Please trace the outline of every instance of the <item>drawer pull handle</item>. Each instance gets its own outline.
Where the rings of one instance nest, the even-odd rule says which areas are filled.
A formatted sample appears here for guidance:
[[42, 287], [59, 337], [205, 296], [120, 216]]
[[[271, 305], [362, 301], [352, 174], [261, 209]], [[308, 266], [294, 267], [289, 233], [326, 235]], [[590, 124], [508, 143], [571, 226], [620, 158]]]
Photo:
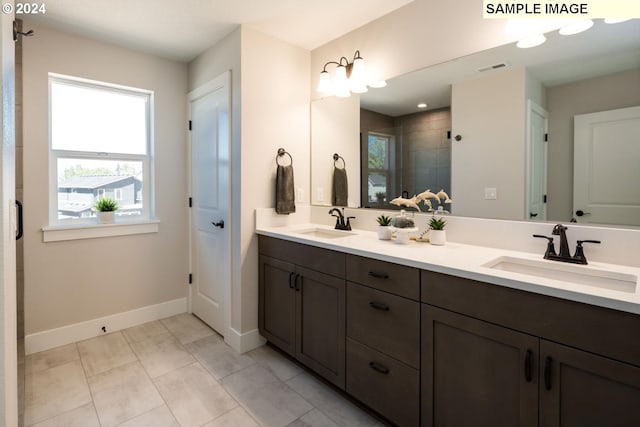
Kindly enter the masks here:
[[552, 357], [548, 356], [545, 362], [544, 375], [545, 389], [550, 391], [552, 387], [551, 380], [552, 359]]
[[372, 271], [369, 271], [369, 276], [380, 279], [388, 279], [389, 277], [389, 275], [385, 273], [380, 273]]
[[369, 361], [369, 366], [374, 370], [378, 372], [383, 374], [387, 374], [390, 372], [388, 368], [381, 364], [373, 361], [371, 361], [370, 363]]
[[532, 352], [531, 350], [527, 350], [525, 357], [525, 367], [524, 365], [525, 378], [527, 382], [531, 382], [532, 380]]
[[378, 310], [385, 311], [389, 311], [390, 309], [391, 308], [387, 305], [386, 304], [374, 301], [370, 301], [372, 302], [369, 302], [370, 307], [371, 307]]
[[293, 278], [295, 276], [295, 272], [291, 272], [289, 276], [289, 287], [290, 289], [294, 289]]

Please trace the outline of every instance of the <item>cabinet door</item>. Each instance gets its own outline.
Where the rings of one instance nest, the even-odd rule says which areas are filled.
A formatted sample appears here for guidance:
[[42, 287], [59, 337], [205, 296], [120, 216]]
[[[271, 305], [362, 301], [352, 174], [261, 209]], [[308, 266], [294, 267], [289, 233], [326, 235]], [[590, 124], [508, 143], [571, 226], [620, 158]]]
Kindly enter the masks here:
[[295, 276], [295, 265], [265, 256], [260, 256], [259, 261], [259, 331], [265, 338], [284, 351], [295, 356], [295, 292], [294, 288]]
[[296, 345], [296, 357], [303, 363], [339, 387], [344, 389], [345, 381], [345, 280], [297, 266], [296, 301], [297, 334]]
[[458, 427], [462, 426], [491, 427], [538, 426], [538, 338], [424, 304], [422, 308], [422, 426], [427, 427]]
[[541, 340], [540, 351], [540, 427], [603, 427], [617, 427], [640, 426], [640, 368], [634, 366], [554, 343]]

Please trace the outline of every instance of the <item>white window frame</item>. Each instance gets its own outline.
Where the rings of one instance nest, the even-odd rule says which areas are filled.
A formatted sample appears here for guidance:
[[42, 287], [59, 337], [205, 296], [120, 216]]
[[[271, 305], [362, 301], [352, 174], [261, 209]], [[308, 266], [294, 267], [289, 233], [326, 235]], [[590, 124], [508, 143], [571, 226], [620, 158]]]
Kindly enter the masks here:
[[[114, 225], [100, 225], [95, 218], [58, 219], [58, 197], [57, 166], [59, 158], [75, 159], [125, 161], [137, 161], [142, 163], [143, 174], [142, 201], [142, 212], [140, 216], [126, 215], [117, 218], [117, 223], [127, 224], [138, 223], [158, 223], [154, 220], [155, 210], [155, 188], [153, 168], [154, 158], [154, 136], [153, 132], [154, 104], [154, 95], [152, 91], [101, 82], [57, 74], [49, 73], [49, 81], [48, 85], [49, 93], [49, 157], [50, 163], [49, 172], [49, 227], [44, 227], [45, 234], [49, 231], [54, 231], [59, 228], [86, 228], [87, 226], [108, 227]], [[65, 84], [69, 85], [113, 92], [118, 92], [146, 98], [146, 133], [147, 137], [146, 146], [147, 155], [130, 154], [58, 150], [54, 150], [52, 146], [52, 113], [51, 92], [53, 83]], [[122, 231], [110, 233], [118, 236]]]

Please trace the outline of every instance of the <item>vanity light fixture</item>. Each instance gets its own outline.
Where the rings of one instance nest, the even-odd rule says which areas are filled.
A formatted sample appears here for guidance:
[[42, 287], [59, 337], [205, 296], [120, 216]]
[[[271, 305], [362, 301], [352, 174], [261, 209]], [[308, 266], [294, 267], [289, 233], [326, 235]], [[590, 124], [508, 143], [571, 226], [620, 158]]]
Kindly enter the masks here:
[[[360, 55], [359, 50], [356, 50], [352, 61], [351, 62], [344, 56], [337, 61], [330, 61], [325, 64], [321, 73], [317, 90], [321, 93], [332, 95], [339, 97], [348, 97], [353, 93], [363, 93], [368, 91], [367, 86], [377, 88], [386, 86], [386, 81], [368, 82], [367, 83], [364, 60]], [[335, 73], [332, 79], [326, 68], [331, 64], [336, 65]]]

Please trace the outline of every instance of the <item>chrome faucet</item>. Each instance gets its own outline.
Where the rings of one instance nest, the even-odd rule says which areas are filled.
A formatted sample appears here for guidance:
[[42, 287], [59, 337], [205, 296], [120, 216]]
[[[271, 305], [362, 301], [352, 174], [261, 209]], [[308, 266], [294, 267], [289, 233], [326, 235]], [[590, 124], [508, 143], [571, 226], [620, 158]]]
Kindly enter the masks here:
[[[346, 221], [345, 223], [344, 209], [343, 207], [341, 212], [341, 210], [337, 208], [332, 208], [329, 212], [330, 215], [336, 217], [336, 224], [334, 228], [338, 230], [344, 230], [348, 231], [352, 230], [350, 223], [350, 219], [355, 219], [355, 216], [346, 217]], [[336, 211], [337, 215], [334, 213]]]
[[583, 243], [594, 243], [599, 244], [602, 242], [598, 240], [577, 240], [577, 244], [575, 252], [573, 256], [571, 256], [567, 240], [566, 233], [567, 227], [560, 224], [556, 224], [552, 231], [552, 236], [560, 236], [560, 254], [555, 253], [554, 238], [542, 235], [533, 235], [533, 237], [539, 238], [543, 238], [548, 240], [546, 251], [544, 255], [544, 259], [580, 264], [588, 265], [583, 248]]

